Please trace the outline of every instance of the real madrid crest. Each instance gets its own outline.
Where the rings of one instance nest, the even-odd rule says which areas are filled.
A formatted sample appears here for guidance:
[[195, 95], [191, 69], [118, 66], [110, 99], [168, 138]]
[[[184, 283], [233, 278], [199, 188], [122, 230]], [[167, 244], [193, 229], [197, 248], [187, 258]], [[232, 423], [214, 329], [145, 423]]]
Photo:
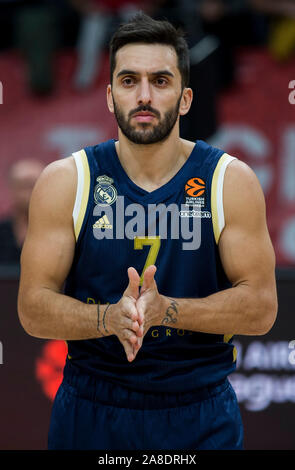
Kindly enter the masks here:
[[98, 184], [95, 186], [94, 193], [94, 199], [97, 204], [101, 204], [110, 205], [114, 203], [117, 199], [117, 191], [115, 187], [113, 185], [113, 179], [105, 175], [101, 175], [103, 176], [99, 176], [96, 180]]

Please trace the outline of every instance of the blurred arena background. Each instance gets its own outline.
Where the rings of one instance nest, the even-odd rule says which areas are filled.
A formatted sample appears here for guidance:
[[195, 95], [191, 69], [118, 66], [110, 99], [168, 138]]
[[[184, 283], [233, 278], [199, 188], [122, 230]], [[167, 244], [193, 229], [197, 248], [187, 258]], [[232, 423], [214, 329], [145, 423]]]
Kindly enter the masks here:
[[48, 424], [53, 397], [60, 382], [66, 351], [65, 342], [39, 340], [28, 336], [19, 325], [16, 308], [19, 270], [19, 256], [26, 230], [28, 201], [33, 184], [44, 165], [59, 158], [63, 158], [86, 145], [92, 145], [109, 138], [116, 138], [116, 124], [106, 107], [106, 86], [109, 80], [108, 57], [108, 44], [111, 34], [118, 24], [140, 8], [156, 18], [166, 18], [186, 30], [191, 53], [191, 86], [194, 91], [194, 104], [189, 114], [181, 123], [182, 136], [191, 140], [202, 139], [220, 147], [248, 163], [256, 172], [265, 193], [269, 230], [276, 251], [279, 310], [277, 323], [265, 337], [236, 337], [235, 342], [238, 349], [238, 368], [230, 378], [237, 393], [245, 426], [245, 449], [295, 449], [295, 124], [295, 0], [183, 0], [179, 1], [101, 0], [54, 0], [26, 1], [0, 0], [0, 295], [1, 301], [0, 336], [0, 449], [46, 449]]

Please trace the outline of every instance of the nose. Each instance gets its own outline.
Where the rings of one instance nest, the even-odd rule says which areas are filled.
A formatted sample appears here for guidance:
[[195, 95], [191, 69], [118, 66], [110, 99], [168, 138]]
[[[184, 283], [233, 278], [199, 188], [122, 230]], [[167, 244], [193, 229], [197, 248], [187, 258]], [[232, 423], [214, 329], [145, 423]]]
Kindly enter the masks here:
[[151, 89], [149, 80], [145, 78], [143, 78], [140, 83], [140, 87], [139, 85], [138, 90], [137, 100], [138, 104], [150, 104], [151, 102]]

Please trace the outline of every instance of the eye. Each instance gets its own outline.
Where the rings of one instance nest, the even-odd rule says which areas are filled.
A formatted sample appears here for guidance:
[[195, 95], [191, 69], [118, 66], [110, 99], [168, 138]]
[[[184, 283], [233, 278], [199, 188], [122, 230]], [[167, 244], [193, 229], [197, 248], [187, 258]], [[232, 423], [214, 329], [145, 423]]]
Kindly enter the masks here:
[[135, 79], [133, 77], [127, 76], [122, 79], [122, 84], [127, 87], [133, 85], [135, 83]]
[[167, 85], [168, 81], [165, 77], [157, 77], [155, 80], [156, 85], [162, 87], [166, 85]]

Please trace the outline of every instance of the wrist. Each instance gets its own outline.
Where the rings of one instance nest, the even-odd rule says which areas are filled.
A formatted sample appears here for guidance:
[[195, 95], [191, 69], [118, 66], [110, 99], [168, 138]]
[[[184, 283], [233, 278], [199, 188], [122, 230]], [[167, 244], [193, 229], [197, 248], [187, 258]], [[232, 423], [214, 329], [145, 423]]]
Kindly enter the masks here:
[[113, 305], [109, 303], [107, 304], [97, 305], [97, 330], [101, 335], [103, 337], [109, 336], [113, 334], [111, 329], [110, 316], [110, 310], [112, 306]]
[[163, 297], [162, 302], [161, 312], [161, 316], [159, 325], [166, 326], [174, 327], [177, 328], [178, 319], [179, 313], [179, 305], [177, 300], [173, 298], [162, 296]]
[[164, 295], [160, 295], [160, 305], [159, 312], [157, 320], [157, 325], [155, 326], [160, 326], [164, 324], [163, 321], [166, 315], [166, 313], [169, 308], [171, 301], [169, 298]]

